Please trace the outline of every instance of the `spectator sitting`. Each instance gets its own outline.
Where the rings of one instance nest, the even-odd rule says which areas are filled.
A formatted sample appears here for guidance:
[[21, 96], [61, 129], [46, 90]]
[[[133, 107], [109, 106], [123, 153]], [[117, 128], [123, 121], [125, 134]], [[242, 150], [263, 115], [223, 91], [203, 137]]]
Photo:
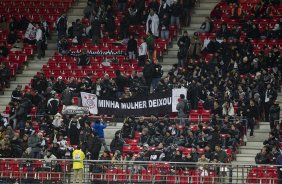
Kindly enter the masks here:
[[261, 151], [261, 152], [256, 155], [255, 160], [256, 164], [269, 164], [270, 162], [270, 157], [272, 156], [270, 156], [268, 148], [264, 146]]
[[205, 49], [206, 52], [210, 53], [214, 53], [219, 50], [221, 46], [219, 42], [217, 41], [215, 37], [211, 37], [210, 40], [210, 42], [208, 43], [206, 48]]
[[0, 89], [2, 85], [4, 88], [4, 86], [8, 87], [9, 85], [9, 81], [11, 76], [11, 72], [9, 68], [6, 67], [6, 63], [2, 62], [4, 63], [0, 63]]
[[1, 16], [0, 23], [0, 30], [6, 30], [8, 28], [8, 24], [5, 16]]
[[258, 25], [253, 24], [252, 27], [248, 33], [247, 31], [247, 37], [254, 40], [260, 39], [260, 32], [258, 27], [256, 26]]
[[64, 81], [63, 80], [62, 76], [60, 76], [57, 78], [57, 82], [55, 82], [55, 84], [53, 86], [53, 90], [57, 92], [57, 93], [61, 93], [66, 89], [66, 85]]
[[59, 40], [58, 45], [58, 49], [59, 53], [63, 55], [67, 55], [69, 52], [68, 47], [68, 43], [65, 37], [63, 37]]
[[80, 66], [89, 66], [90, 64], [90, 59], [87, 53], [87, 50], [82, 50], [82, 51], [78, 58], [77, 65]]
[[18, 38], [14, 44], [10, 51], [22, 51], [24, 46], [23, 45], [23, 41], [22, 40]]
[[230, 32], [227, 27], [227, 25], [224, 21], [224, 23], [222, 23], [221, 27], [218, 31], [216, 35], [217, 38], [220, 39], [228, 39], [230, 36]]
[[17, 33], [14, 31], [10, 31], [8, 35], [7, 42], [7, 43], [12, 45], [15, 44], [18, 38]]
[[7, 57], [9, 53], [9, 51], [7, 47], [5, 46], [3, 42], [0, 42], [0, 58], [5, 57]]
[[279, 140], [276, 138], [274, 133], [273, 132], [269, 132], [269, 138], [263, 142], [263, 145], [269, 149], [267, 150], [271, 150], [273, 146], [274, 147], [279, 147]]

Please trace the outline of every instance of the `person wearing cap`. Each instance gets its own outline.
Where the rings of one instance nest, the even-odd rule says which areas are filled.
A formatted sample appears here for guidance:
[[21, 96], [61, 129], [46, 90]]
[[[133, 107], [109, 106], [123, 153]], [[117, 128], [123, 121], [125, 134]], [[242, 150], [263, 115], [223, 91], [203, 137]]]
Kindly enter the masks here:
[[84, 164], [83, 162], [85, 158], [85, 154], [84, 153], [81, 149], [81, 148], [79, 144], [72, 154], [73, 164], [73, 172], [74, 170], [73, 179], [73, 184], [76, 184], [77, 179], [79, 180], [79, 184], [82, 184], [83, 182], [83, 174]]
[[57, 82], [53, 85], [53, 90], [57, 92], [57, 93], [61, 93], [66, 89], [66, 85], [64, 81], [63, 80], [62, 76], [60, 76], [57, 78]]
[[269, 114], [270, 126], [271, 130], [273, 130], [278, 122], [280, 117], [280, 108], [279, 103], [276, 99], [273, 104], [270, 107]]

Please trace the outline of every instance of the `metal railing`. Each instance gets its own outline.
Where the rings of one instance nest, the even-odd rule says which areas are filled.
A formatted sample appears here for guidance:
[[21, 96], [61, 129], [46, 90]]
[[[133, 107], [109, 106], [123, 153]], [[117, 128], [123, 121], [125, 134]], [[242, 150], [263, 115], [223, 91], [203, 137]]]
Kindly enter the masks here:
[[[280, 181], [278, 168], [282, 167], [282, 166], [266, 165], [257, 165], [229, 164], [201, 162], [196, 163], [180, 162], [155, 162], [133, 161], [98, 161], [84, 160], [83, 179], [83, 183], [87, 184], [94, 183], [145, 183], [178, 184], [201, 184], [248, 183], [252, 184], [263, 183], [274, 184]], [[0, 183], [16, 183], [20, 184], [29, 183], [60, 183], [65, 184], [72, 183], [74, 179], [72, 167], [72, 160], [54, 160], [50, 161], [46, 160], [20, 159], [0, 159]]]

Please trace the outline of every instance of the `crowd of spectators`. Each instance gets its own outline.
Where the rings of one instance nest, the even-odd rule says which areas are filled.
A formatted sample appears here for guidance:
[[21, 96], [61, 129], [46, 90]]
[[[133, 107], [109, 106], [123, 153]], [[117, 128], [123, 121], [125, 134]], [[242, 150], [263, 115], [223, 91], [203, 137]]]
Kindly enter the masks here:
[[[128, 77], [117, 70], [115, 79], [110, 78], [108, 74], [94, 82], [90, 74], [77, 81], [73, 78], [66, 82], [61, 76], [57, 78], [52, 77], [47, 79], [42, 72], [33, 78], [31, 84], [31, 89], [23, 91], [20, 85], [13, 92], [10, 107], [9, 118], [0, 117], [1, 125], [1, 143], [0, 156], [38, 158], [48, 157], [57, 158], [69, 158], [73, 149], [72, 145], [83, 144], [82, 148], [92, 160], [122, 160], [123, 146], [127, 144], [127, 140], [135, 138], [135, 132], [142, 132], [137, 144], [143, 149], [136, 157], [130, 152], [126, 154], [125, 160], [164, 161], [217, 162], [225, 163], [230, 161], [228, 156], [223, 149], [229, 148], [235, 151], [243, 135], [243, 120], [247, 120], [250, 131], [250, 136], [254, 136], [254, 128], [257, 121], [271, 121], [272, 132], [260, 156], [272, 151], [275, 156], [279, 147], [276, 143], [280, 138], [280, 128], [277, 124], [277, 116], [273, 117], [274, 106], [280, 86], [281, 76], [281, 56], [280, 49], [277, 45], [272, 50], [264, 49], [255, 55], [251, 40], [258, 39], [280, 39], [281, 22], [277, 23], [277, 28], [264, 37], [250, 21], [244, 24], [242, 30], [229, 31], [227, 22], [222, 24], [214, 39], [212, 38], [203, 50], [204, 43], [199, 36], [200, 32], [212, 32], [213, 28], [210, 18], [206, 18], [198, 33], [184, 33], [178, 41], [179, 51], [177, 55], [178, 59], [166, 76], [162, 73], [162, 66], [154, 59], [151, 41], [158, 37], [168, 39], [168, 24], [175, 24], [179, 27], [189, 24], [190, 19], [191, 1], [169, 1], [162, 0], [160, 4], [153, 0], [145, 10], [144, 1], [140, 0], [126, 10], [123, 1], [119, 1], [119, 8], [125, 15], [121, 24], [121, 29], [117, 36], [115, 31], [114, 14], [111, 1], [105, 1], [100, 5], [93, 3], [96, 1], [89, 1], [84, 11], [85, 17], [90, 20], [90, 30], [78, 19], [67, 29], [67, 18], [65, 14], [60, 17], [56, 24], [58, 35], [58, 50], [63, 55], [68, 54], [68, 43], [66, 39], [71, 37], [73, 44], [82, 44], [85, 38], [91, 38], [93, 44], [99, 45], [102, 36], [100, 28], [103, 23], [110, 37], [121, 40], [125, 38], [128, 48], [128, 57], [139, 59], [139, 65], [144, 67], [142, 72], [135, 71]], [[109, 150], [105, 142], [103, 129], [107, 126], [102, 118], [94, 121], [87, 116], [63, 115], [59, 113], [62, 105], [73, 105], [73, 97], [78, 97], [80, 92], [90, 92], [99, 96], [117, 99], [124, 98], [132, 98], [136, 96], [162, 92], [181, 87], [188, 88], [187, 98], [191, 110], [197, 110], [199, 102], [203, 102], [204, 109], [211, 111], [211, 121], [193, 127], [188, 120], [183, 126], [172, 120], [167, 116], [162, 119], [155, 115], [148, 119], [131, 117], [125, 119], [123, 127], [120, 131], [116, 133]], [[128, 27], [135, 24], [144, 24], [148, 35], [139, 47], [134, 39], [136, 35], [128, 33]], [[38, 26], [38, 37], [36, 41], [38, 54], [38, 58], [44, 57], [44, 49], [39, 46], [43, 41], [43, 28]], [[78, 58], [78, 65], [86, 65], [90, 62], [87, 53], [83, 52]], [[39, 124], [30, 121], [28, 115], [32, 113], [35, 106], [38, 117], [31, 119], [40, 122]], [[191, 153], [183, 155], [181, 148], [192, 148]], [[244, 41], [240, 41], [240, 32], [244, 32], [248, 35]], [[266, 163], [264, 158], [256, 158], [257, 162]], [[99, 153], [103, 145], [105, 152], [99, 157]], [[220, 138], [222, 134], [229, 134], [229, 138]], [[203, 57], [209, 54], [213, 56], [207, 60]], [[214, 11], [211, 18], [216, 17]], [[109, 151], [114, 153], [113, 158]]]

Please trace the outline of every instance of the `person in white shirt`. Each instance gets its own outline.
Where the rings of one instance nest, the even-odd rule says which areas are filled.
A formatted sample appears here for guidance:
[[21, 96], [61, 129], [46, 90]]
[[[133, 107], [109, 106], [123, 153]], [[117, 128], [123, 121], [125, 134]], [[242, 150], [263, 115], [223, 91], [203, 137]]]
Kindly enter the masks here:
[[143, 66], [145, 65], [145, 61], [147, 56], [147, 46], [146, 39], [147, 38], [143, 37], [141, 45], [138, 47], [138, 54], [139, 52], [138, 57], [139, 55], [138, 60], [139, 60], [138, 64], [139, 66]]
[[43, 37], [43, 33], [39, 25], [40, 24], [36, 24], [36, 40], [37, 54], [37, 58], [40, 59], [41, 59], [41, 58], [43, 55], [42, 45], [43, 45], [42, 39]]
[[146, 34], [147, 34], [151, 31], [153, 35], [153, 36], [158, 37], [159, 35], [159, 18], [158, 16], [153, 9], [151, 9], [147, 19], [146, 28]]

